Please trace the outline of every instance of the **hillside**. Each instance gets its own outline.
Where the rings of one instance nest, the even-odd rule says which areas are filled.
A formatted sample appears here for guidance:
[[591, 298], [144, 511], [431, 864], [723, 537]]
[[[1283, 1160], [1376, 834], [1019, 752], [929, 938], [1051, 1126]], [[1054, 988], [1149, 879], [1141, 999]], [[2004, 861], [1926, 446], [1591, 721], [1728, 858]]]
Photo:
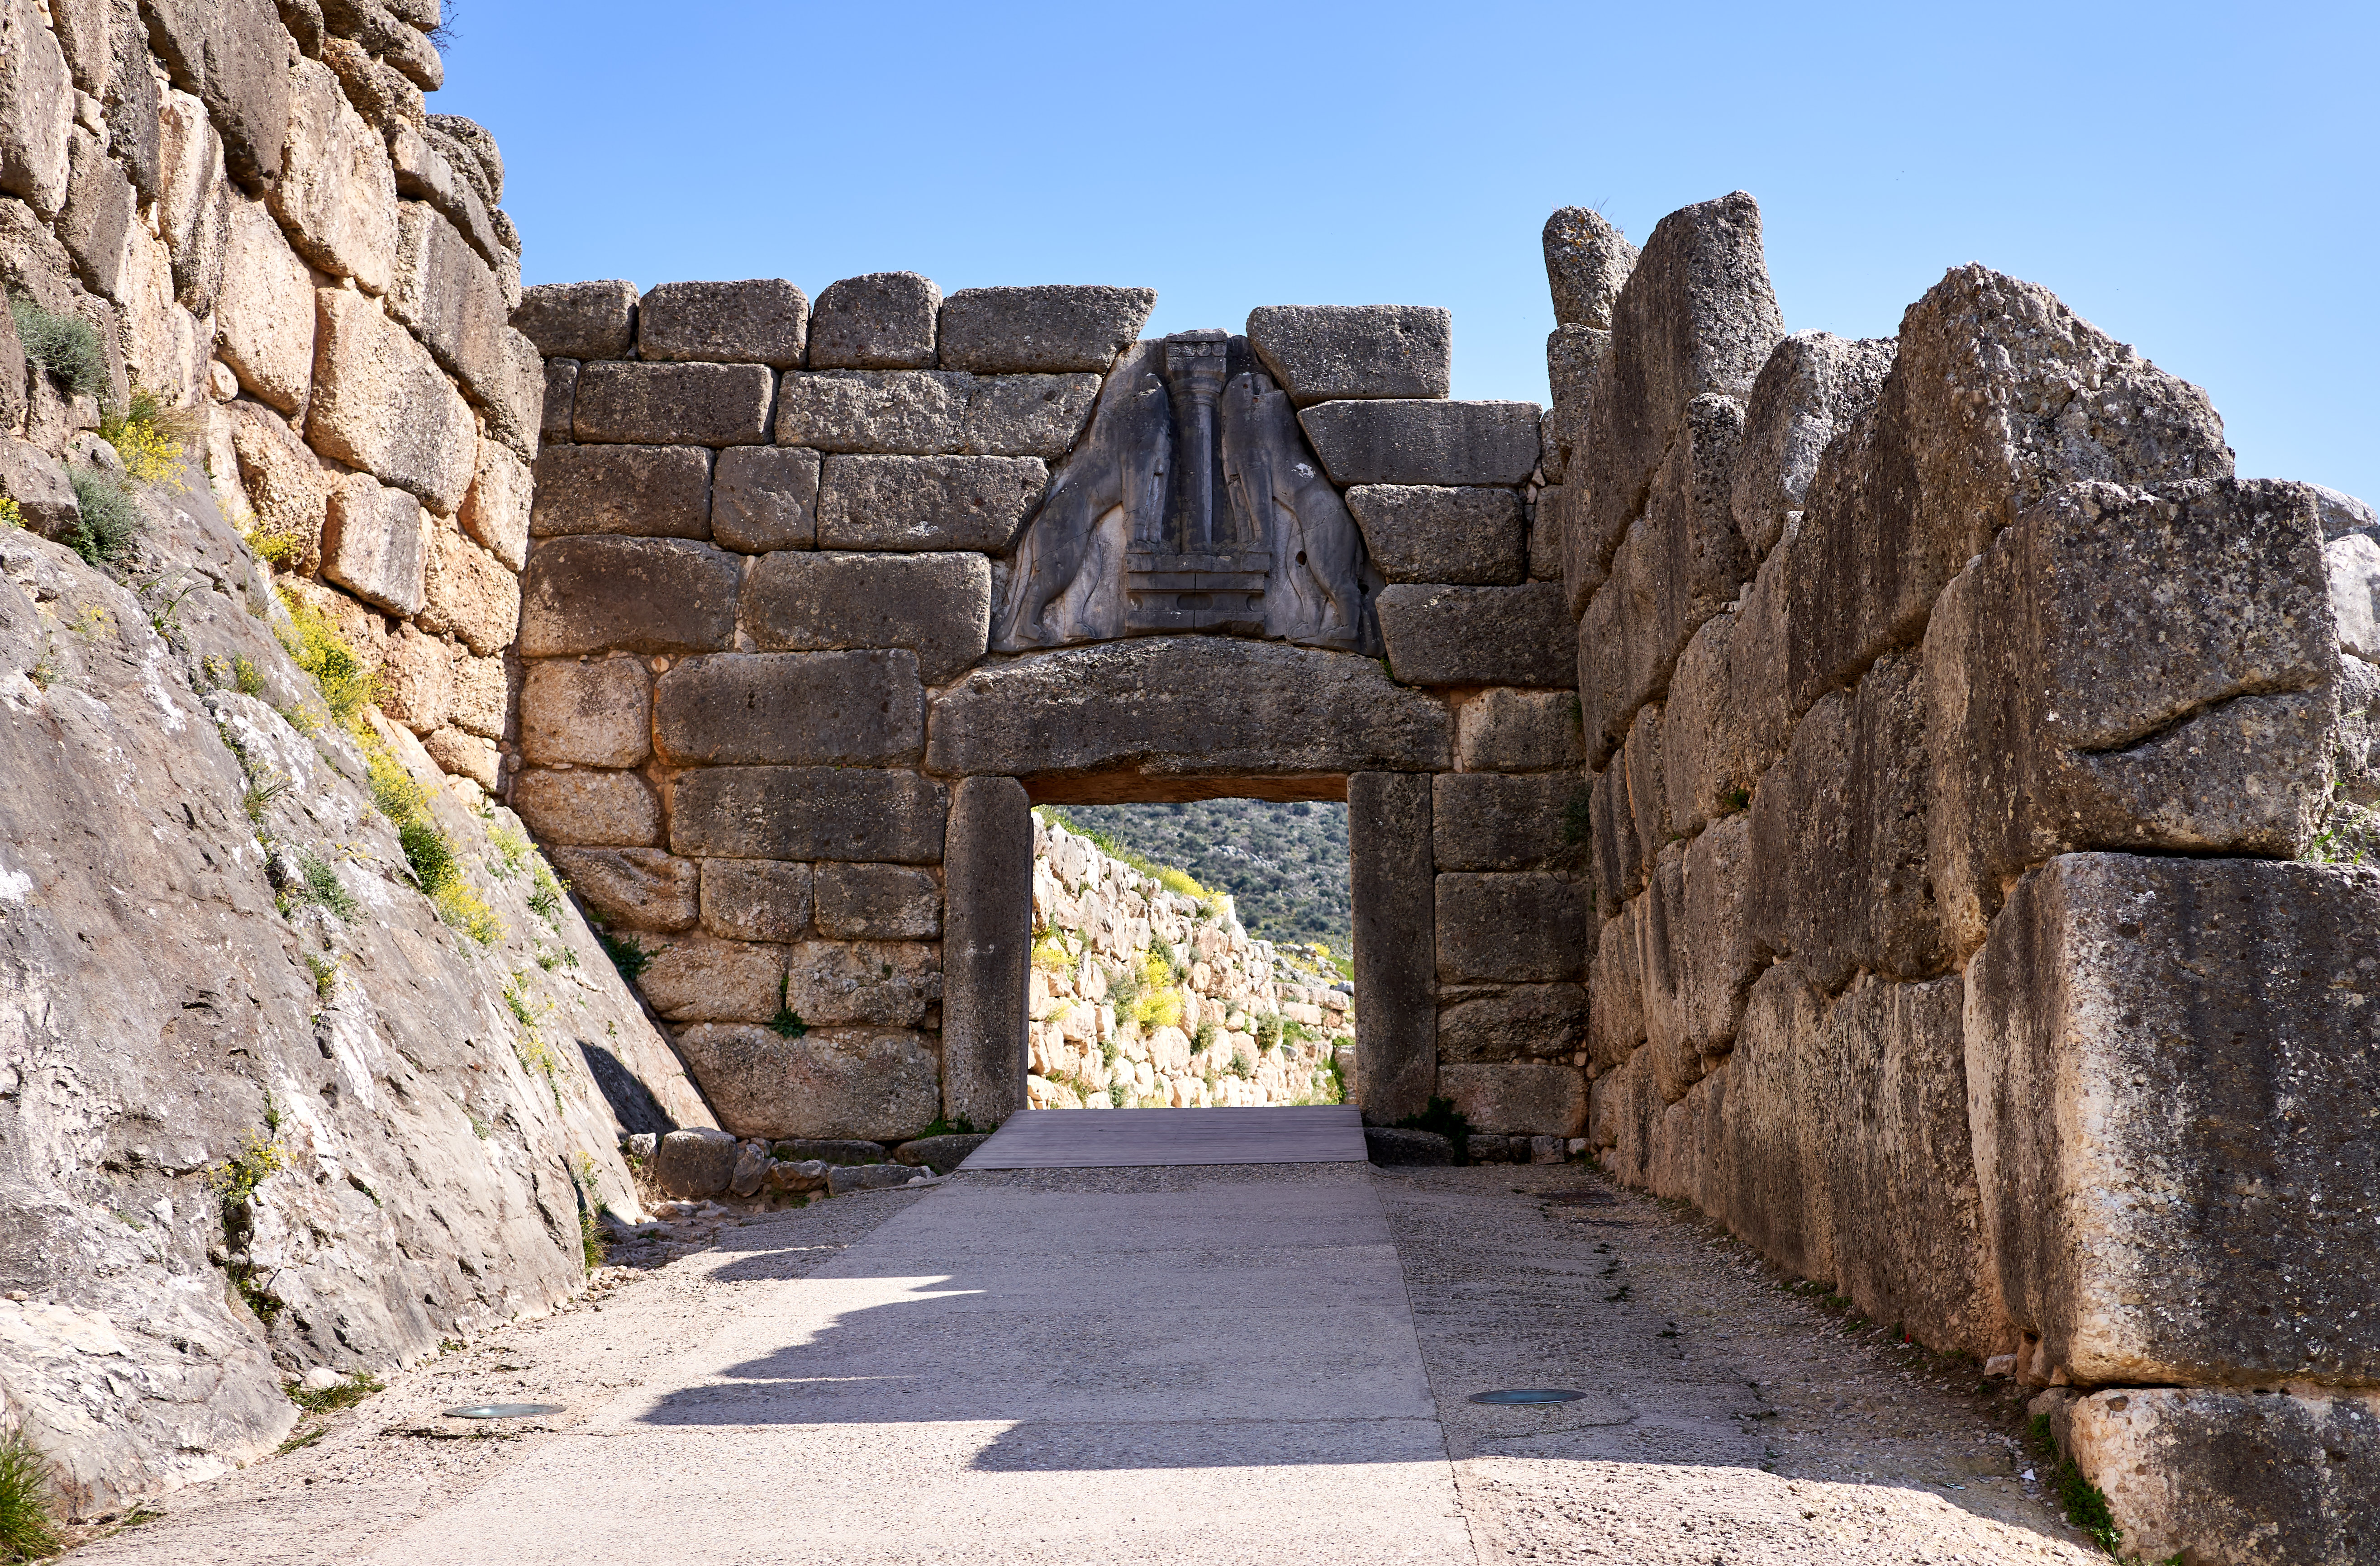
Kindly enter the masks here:
[[1253, 934], [1278, 942], [1320, 942], [1344, 957], [1352, 952], [1352, 904], [1349, 885], [1347, 809], [1343, 803], [1278, 803], [1241, 798], [1185, 803], [1063, 807], [1066, 818], [1108, 835], [1158, 863], [1180, 867], [1206, 885], [1231, 892], [1245, 927]]

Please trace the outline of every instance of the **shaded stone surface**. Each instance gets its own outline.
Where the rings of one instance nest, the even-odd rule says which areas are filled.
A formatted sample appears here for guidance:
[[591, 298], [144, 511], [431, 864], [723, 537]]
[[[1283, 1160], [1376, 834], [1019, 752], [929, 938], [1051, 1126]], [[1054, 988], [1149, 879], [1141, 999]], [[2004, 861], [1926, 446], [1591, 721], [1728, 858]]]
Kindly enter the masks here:
[[1448, 872], [1435, 878], [1437, 973], [1441, 983], [1577, 981], [1586, 971], [1587, 919], [1584, 889], [1566, 876], [1542, 872], [1494, 873]]
[[573, 407], [574, 439], [586, 443], [727, 446], [765, 443], [774, 380], [767, 366], [755, 364], [587, 362], [576, 380]]
[[1360, 771], [1348, 780], [1349, 832], [1354, 977], [1365, 1002], [1356, 1097], [1367, 1120], [1385, 1123], [1421, 1112], [1439, 1087], [1432, 977], [1436, 957], [1436, 910], [1430, 854], [1432, 795], [1429, 776], [1416, 772]]
[[1576, 697], [1569, 692], [1494, 687], [1464, 702], [1457, 710], [1456, 764], [1463, 771], [1520, 772], [1582, 766], [1585, 759]]
[[992, 286], [961, 290], [943, 300], [939, 319], [939, 360], [942, 369], [981, 372], [1104, 371], [1136, 337], [1156, 300], [1154, 289], [1092, 285]]
[[[874, 1028], [814, 1029], [798, 1038], [784, 1038], [766, 1027], [709, 1025], [685, 1028], [678, 1044], [728, 1128], [742, 1135], [773, 1137], [903, 1140], [921, 1130], [937, 1116], [940, 1100], [935, 1058], [924, 1036], [905, 1030]], [[902, 1181], [914, 1177], [916, 1171], [894, 1165]]]
[[539, 285], [523, 290], [520, 305], [514, 310], [510, 324], [528, 336], [544, 357], [585, 360], [625, 358], [634, 341], [638, 294], [632, 283], [623, 280]]
[[983, 656], [989, 637], [991, 572], [982, 555], [953, 552], [914, 555], [823, 552], [773, 554], [759, 560], [744, 581], [741, 622], [760, 649], [787, 650], [859, 647], [908, 649], [917, 655], [919, 675], [929, 686], [943, 685]]
[[1766, 554], [1801, 511], [1825, 445], [1873, 408], [1893, 360], [1893, 339], [1845, 340], [1823, 331], [1791, 334], [1777, 344], [1755, 381], [1747, 404], [1747, 427], [1730, 500], [1731, 515], [1747, 552], [1755, 562]]
[[572, 538], [543, 542], [531, 555], [523, 580], [523, 613], [517, 649], [525, 658], [621, 650], [654, 653], [708, 650], [726, 647], [734, 632], [739, 558], [696, 542], [624, 538]]
[[710, 537], [710, 451], [693, 445], [549, 445], [537, 456], [530, 521], [531, 534], [540, 538], [596, 534], [702, 539]]
[[1565, 848], [1562, 828], [1566, 805], [1582, 784], [1578, 776], [1565, 773], [1511, 775], [1473, 772], [1439, 773], [1434, 783], [1433, 837], [1436, 866], [1440, 870], [1512, 870], [1538, 868]]
[[655, 742], [662, 759], [674, 764], [727, 765], [766, 764], [879, 766], [915, 760], [923, 751], [924, 703], [914, 655], [905, 649], [793, 653], [724, 653], [684, 659], [657, 678], [654, 694]]
[[1522, 503], [1518, 492], [1508, 489], [1362, 484], [1348, 491], [1345, 503], [1362, 528], [1371, 559], [1390, 583], [1518, 585], [1526, 576]]
[[935, 864], [941, 858], [948, 791], [944, 785], [911, 772], [855, 768], [768, 767], [712, 768], [681, 776], [675, 784], [671, 822], [671, 846], [680, 854], [735, 857]]
[[1378, 595], [1378, 613], [1390, 668], [1399, 683], [1418, 686], [1571, 686], [1578, 680], [1574, 648], [1578, 633], [1568, 616], [1559, 584], [1533, 583], [1516, 587], [1391, 586]]
[[826, 549], [1004, 551], [1047, 484], [1047, 466], [1038, 458], [834, 455], [825, 459], [819, 504], [818, 543]]
[[1301, 412], [1298, 419], [1331, 480], [1337, 484], [1515, 485], [1526, 480], [1538, 464], [1540, 407], [1531, 402], [1462, 402], [1426, 400], [1365, 400], [1318, 404]]
[[1451, 312], [1438, 307], [1379, 306], [1276, 306], [1253, 309], [1245, 322], [1248, 346], [1298, 408], [1334, 399], [1386, 398], [1433, 399], [1447, 397], [1451, 382]]
[[1438, 1024], [1438, 1054], [1441, 1063], [1487, 1064], [1524, 1060], [1542, 1060], [1568, 1065], [1573, 1053], [1586, 1048], [1589, 1010], [1586, 989], [1579, 984], [1543, 984], [1477, 989], [1457, 989], [1441, 991]]
[[996, 1125], [1024, 1105], [1032, 928], [1033, 824], [1026, 791], [1011, 777], [970, 777], [953, 788], [945, 867], [948, 915], [942, 951], [946, 982], [942, 1026], [947, 1113], [983, 1125]]
[[1513, 1062], [1496, 1064], [1442, 1063], [1439, 1072], [1440, 1089], [1479, 1131], [1493, 1134], [1547, 1135], [1566, 1138], [1583, 1134], [1586, 1127], [1588, 1103], [1585, 1074], [1573, 1067], [1538, 1062]]
[[820, 460], [817, 453], [797, 449], [734, 446], [719, 453], [710, 495], [710, 535], [724, 548], [748, 553], [810, 548], [816, 540], [816, 501], [820, 486]]

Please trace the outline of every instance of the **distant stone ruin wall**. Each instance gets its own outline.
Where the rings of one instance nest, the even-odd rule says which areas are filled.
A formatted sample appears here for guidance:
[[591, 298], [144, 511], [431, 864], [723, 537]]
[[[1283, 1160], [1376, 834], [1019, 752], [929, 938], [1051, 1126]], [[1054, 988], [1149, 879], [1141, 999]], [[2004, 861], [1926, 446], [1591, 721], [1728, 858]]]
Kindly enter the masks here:
[[[2356, 1524], [2323, 1465], [2374, 1448], [2374, 1411], [2338, 1395], [2380, 1385], [2380, 1184], [2371, 1154], [2380, 1050], [2371, 1004], [2380, 874], [2338, 862], [2369, 824], [2373, 514], [2302, 483], [2239, 480], [2208, 399], [2081, 321], [2045, 290], [1974, 266], [1958, 267], [1907, 311], [1897, 341], [1786, 334], [1767, 280], [1753, 200], [1739, 193], [1665, 218], [1640, 254], [1589, 212], [1559, 212], [1546, 233], [1558, 317], [1547, 496], [1578, 639], [1595, 854], [1591, 1141], [1620, 1179], [1696, 1203], [1772, 1259], [1937, 1349], [1972, 1351], [2033, 1383], [2077, 1390], [2058, 1417], [2145, 1559], [2191, 1546], [2228, 1561], [2259, 1526], [2286, 1540], [2253, 1560], [2323, 1560]], [[2222, 1451], [2254, 1432], [2266, 1467], [2252, 1477]]]

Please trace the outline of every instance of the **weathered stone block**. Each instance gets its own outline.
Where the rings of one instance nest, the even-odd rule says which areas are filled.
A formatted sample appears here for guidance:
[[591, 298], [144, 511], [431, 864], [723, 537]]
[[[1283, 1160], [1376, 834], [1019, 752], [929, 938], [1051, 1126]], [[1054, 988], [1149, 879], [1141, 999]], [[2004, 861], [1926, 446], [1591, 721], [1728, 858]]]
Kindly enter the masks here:
[[511, 804], [540, 838], [551, 844], [621, 847], [657, 846], [662, 838], [662, 814], [659, 799], [646, 780], [634, 772], [574, 770], [566, 771], [526, 771], [514, 783]]
[[912, 772], [850, 768], [743, 767], [707, 770], [680, 777], [674, 786], [671, 845], [681, 854], [738, 857], [932, 864], [941, 857], [948, 794], [944, 785]]
[[818, 543], [827, 549], [1005, 551], [1048, 484], [1047, 466], [1038, 458], [953, 456], [927, 457], [835, 455], [825, 460], [818, 512]]
[[1516, 873], [1439, 873], [1435, 881], [1436, 969], [1440, 983], [1577, 981], [1585, 976], [1589, 938], [1585, 890], [1567, 876], [1540, 872]]
[[943, 301], [940, 289], [929, 279], [913, 272], [888, 272], [839, 280], [824, 289], [816, 303], [808, 326], [808, 362], [812, 369], [893, 370], [931, 368], [936, 360], [936, 322]]
[[1944, 917], [1961, 953], [1980, 941], [2006, 880], [2061, 851], [2086, 847], [2296, 856], [2309, 840], [2327, 793], [2336, 651], [2318, 515], [2306, 489], [2276, 481], [2228, 482], [2159, 496], [2105, 483], [2078, 484], [2034, 508], [1951, 584], [1928, 626], [1924, 649], [1932, 766], [1928, 860]]
[[541, 442], [569, 442], [574, 430], [576, 384], [581, 363], [577, 359], [549, 359], [544, 365], [545, 389], [539, 435]]
[[323, 576], [370, 603], [402, 617], [419, 613], [425, 602], [427, 526], [419, 501], [403, 490], [385, 488], [361, 474], [352, 475], [330, 492], [323, 538]]
[[1155, 302], [1154, 289], [1103, 286], [1047, 285], [990, 287], [961, 290], [944, 299], [939, 318], [941, 368], [981, 372], [1104, 372], [1123, 349], [1135, 342]]
[[781, 385], [775, 428], [777, 443], [835, 453], [1059, 457], [1082, 431], [1100, 389], [1100, 377], [1089, 374], [978, 376], [963, 372], [925, 370], [844, 371], [789, 373]]
[[523, 608], [518, 650], [523, 657], [535, 658], [622, 649], [649, 653], [699, 651], [725, 648], [733, 637], [739, 557], [695, 542], [645, 539], [580, 538], [550, 540], [532, 552], [523, 581]]
[[1442, 399], [1451, 386], [1451, 316], [1441, 307], [1384, 306], [1282, 306], [1257, 308], [1246, 318], [1248, 346], [1298, 408], [1334, 399]]
[[519, 583], [514, 573], [453, 527], [430, 527], [419, 623], [424, 631], [455, 637], [480, 656], [497, 655], [512, 644], [518, 621]]
[[1609, 1071], [1627, 1062], [1645, 1040], [1641, 948], [1642, 901], [1625, 904], [1616, 916], [1602, 920], [1588, 976], [1589, 1013], [1588, 1047], [1592, 1064], [1599, 1071]]
[[1577, 699], [1572, 693], [1495, 687], [1480, 692], [1456, 709], [1456, 766], [1463, 771], [1512, 772], [1580, 769], [1585, 760]]
[[1739, 535], [1753, 562], [1764, 558], [1802, 510], [1821, 454], [1835, 435], [1866, 416], [1875, 406], [1894, 357], [1893, 339], [1847, 341], [1826, 332], [1791, 334], [1777, 344], [1755, 382], [1748, 403], [1744, 439], [1731, 487], [1730, 508]]
[[1571, 1065], [1572, 1054], [1585, 1048], [1589, 1013], [1586, 989], [1578, 984], [1547, 984], [1484, 989], [1452, 989], [1441, 993], [1438, 1019], [1438, 1057], [1442, 1064], [1487, 1064], [1535, 1060]]
[[648, 361], [696, 360], [721, 363], [757, 363], [783, 370], [802, 363], [808, 333], [808, 301], [801, 288], [783, 279], [754, 279], [735, 282], [679, 282], [660, 285], [647, 291], [638, 305], [637, 339], [639, 357]]
[[[188, 94], [160, 91], [145, 70], [127, 69], [122, 74], [128, 83], [139, 79], [148, 100], [137, 108], [121, 97], [110, 125], [109, 146], [126, 166], [137, 203], [155, 202], [156, 233], [170, 252], [176, 299], [200, 318], [217, 306], [223, 283], [235, 190], [225, 172], [222, 140], [207, 118], [203, 104]], [[128, 136], [122, 116], [127, 112], [146, 115], [147, 125]]]
[[2324, 549], [2336, 634], [2340, 647], [2349, 653], [2364, 660], [2380, 659], [2380, 543], [2365, 533], [2350, 533], [2329, 540]]
[[59, 41], [43, 23], [40, 10], [30, 0], [9, 0], [0, 6], [0, 191], [25, 199], [44, 217], [56, 214], [66, 199], [70, 172], [68, 144], [74, 112], [74, 90]]
[[521, 745], [526, 759], [535, 763], [620, 768], [640, 766], [650, 750], [650, 681], [641, 659], [618, 657], [585, 662], [563, 660], [529, 663], [521, 694]]
[[914, 1168], [924, 1167], [939, 1174], [947, 1174], [956, 1170], [965, 1159], [990, 1138], [987, 1134], [953, 1134], [921, 1137], [905, 1142], [893, 1150], [893, 1158], [897, 1163]]
[[1367, 1120], [1393, 1120], [1422, 1111], [1430, 1097], [1439, 1092], [1432, 982], [1437, 953], [1437, 899], [1431, 862], [1432, 782], [1424, 773], [1365, 771], [1349, 777], [1348, 815], [1355, 979], [1366, 1002], [1357, 1096]]
[[1648, 880], [1639, 931], [1645, 1029], [1655, 1078], [1666, 1101], [1675, 1103], [1733, 1047], [1750, 989], [1768, 963], [1745, 917], [1751, 888], [1750, 819], [1741, 814], [1713, 824], [1691, 843], [1664, 849]]
[[854, 941], [933, 941], [941, 936], [942, 895], [941, 883], [927, 870], [891, 865], [844, 864], [820, 866], [816, 877], [816, 919], [820, 934], [833, 939]]
[[1583, 1134], [1586, 1126], [1588, 1103], [1585, 1074], [1572, 1067], [1535, 1062], [1494, 1064], [1441, 1063], [1439, 1073], [1440, 1089], [1479, 1131], [1512, 1135], [1547, 1135], [1567, 1138]]
[[747, 941], [791, 942], [808, 934], [813, 906], [813, 870], [807, 863], [712, 858], [701, 861], [700, 917], [704, 929], [716, 935]]
[[531, 468], [504, 444], [484, 439], [480, 443], [478, 464], [457, 516], [464, 531], [516, 573], [525, 565], [532, 509], [533, 477]]
[[953, 790], [945, 869], [950, 919], [942, 950], [949, 973], [942, 1021], [948, 1113], [995, 1125], [1023, 1106], [1033, 926], [1034, 825], [1025, 791], [1014, 778], [963, 778]]
[[26, 527], [55, 540], [75, 527], [80, 517], [79, 504], [63, 467], [39, 447], [10, 436], [0, 437], [0, 493], [17, 504]]
[[1746, 807], [1770, 759], [1752, 753], [1746, 720], [1730, 681], [1730, 657], [1740, 619], [1738, 613], [1723, 612], [1702, 624], [1689, 641], [1670, 677], [1661, 717], [1662, 773], [1671, 830], [1691, 834], [1710, 820]]
[[325, 287], [316, 291], [316, 345], [312, 394], [307, 408], [307, 439], [315, 450], [415, 494], [442, 516], [455, 514], [476, 471], [479, 436], [471, 410], [430, 355], [408, 333], [358, 293]]
[[2380, 873], [2310, 864], [2088, 854], [2062, 856], [2020, 880], [1966, 974], [1965, 1052], [1974, 1158], [2002, 1294], [2011, 1316], [2076, 1382], [2268, 1387], [2284, 1382], [2369, 1383], [2380, 1378], [2380, 1254], [2369, 1242], [2380, 1216], [2380, 1191], [2340, 1171], [2370, 1167], [2372, 1107], [2380, 1093], [2380, 1029], [2371, 1000], [2380, 978], [2364, 962], [2380, 901]]
[[395, 176], [383, 140], [349, 103], [334, 74], [321, 62], [300, 58], [292, 71], [289, 115], [281, 176], [266, 188], [266, 202], [298, 252], [318, 268], [335, 276], [352, 278], [367, 294], [387, 294], [393, 280], [397, 235], [397, 200]]
[[[425, 635], [408, 624], [383, 637], [378, 631], [377, 616], [371, 616], [371, 641], [380, 660], [375, 686], [377, 703], [386, 717], [419, 736], [445, 725], [452, 715], [454, 649], [442, 639]], [[338, 603], [347, 604], [353, 601], [340, 597]]]
[[1569, 799], [1583, 784], [1579, 776], [1558, 773], [1520, 775], [1453, 772], [1439, 774], [1434, 781], [1433, 837], [1436, 865], [1439, 870], [1514, 870], [1537, 868], [1564, 849], [1563, 824]]
[[[927, 765], [945, 774], [1072, 774], [1075, 780], [1127, 775], [1143, 780], [1185, 780], [1202, 777], [1324, 777], [1372, 771], [1435, 771], [1451, 764], [1451, 724], [1441, 702], [1391, 682], [1374, 661], [1352, 655], [1231, 637], [1141, 638], [1058, 650], [975, 670], [932, 700]], [[1236, 693], [1228, 710], [1213, 698], [1219, 690]]]
[[1826, 1002], [1789, 965], [1770, 965], [1751, 989], [1733, 1048], [1706, 1090], [1717, 1090], [1713, 1166], [1706, 1177], [1704, 1206], [1755, 1250], [1799, 1278], [1834, 1280], [1840, 1256], [1833, 1228], [1837, 1156], [1831, 1123], [1815, 1111], [1815, 1085], [1822, 1081]]
[[723, 653], [683, 659], [658, 678], [654, 700], [656, 747], [663, 760], [674, 765], [773, 764], [849, 766], [892, 765], [917, 760], [924, 747], [924, 698], [914, 654], [905, 649], [793, 653]]
[[710, 535], [721, 546], [747, 553], [808, 549], [815, 543], [817, 502], [821, 463], [817, 452], [787, 448], [732, 447], [719, 453], [710, 490]]
[[480, 738], [492, 741], [504, 737], [508, 729], [509, 696], [504, 659], [499, 656], [476, 657], [463, 651], [452, 662], [452, 702], [448, 720], [455, 728]]
[[589, 362], [582, 364], [574, 392], [573, 433], [577, 442], [589, 443], [727, 446], [764, 443], [774, 378], [766, 366], [753, 364]]
[[529, 524], [532, 536], [542, 538], [593, 534], [701, 539], [710, 537], [710, 507], [711, 451], [694, 445], [551, 445], [538, 455]]
[[78, 273], [92, 290], [122, 304], [127, 238], [135, 219], [135, 193], [120, 164], [107, 155], [99, 138], [77, 126], [69, 136], [69, 178], [65, 207], [57, 221], [56, 234], [75, 261]]
[[1623, 764], [1616, 758], [1612, 766], [1594, 776], [1590, 787], [1590, 826], [1597, 905], [1607, 917], [1643, 889], [1645, 856], [1635, 832], [1635, 819], [1630, 804], [1628, 775]]
[[1639, 710], [1615, 765], [1624, 778], [1626, 805], [1633, 819], [1633, 834], [1641, 856], [1641, 874], [1649, 880], [1651, 869], [1664, 846], [1682, 837], [1668, 817], [1664, 753], [1662, 740], [1664, 710], [1658, 704], [1649, 704]]
[[587, 360], [625, 358], [634, 341], [638, 295], [633, 284], [624, 279], [537, 285], [525, 289], [510, 323], [532, 341], [543, 357]]
[[659, 1138], [651, 1172], [656, 1184], [669, 1196], [680, 1199], [704, 1199], [727, 1193], [741, 1149], [735, 1135], [711, 1126], [669, 1132]]
[[1390, 400], [1322, 403], [1300, 412], [1299, 420], [1330, 479], [1339, 485], [1516, 485], [1528, 479], [1538, 464], [1540, 407], [1530, 402]]
[[857, 648], [905, 648], [917, 653], [919, 675], [929, 686], [945, 684], [985, 655], [990, 613], [990, 569], [982, 555], [953, 552], [918, 555], [821, 552], [771, 554], [757, 563], [744, 583], [741, 624], [757, 647], [770, 651]]
[[1515, 587], [1444, 587], [1404, 585], [1385, 588], [1378, 598], [1378, 614], [1390, 668], [1399, 683], [1415, 686], [1569, 686], [1576, 683], [1575, 643], [1578, 633], [1566, 612], [1558, 584], [1535, 583]]
[[1553, 212], [1543, 228], [1543, 251], [1556, 320], [1562, 326], [1607, 330], [1612, 325], [1612, 310], [1638, 257], [1638, 250], [1597, 211], [1568, 206]]
[[[708, 1096], [732, 1128], [751, 1135], [905, 1140], [930, 1123], [941, 1112], [936, 1062], [929, 1038], [914, 1032], [876, 1028], [816, 1029], [789, 1040], [764, 1027], [703, 1025], [683, 1029], [677, 1040]], [[917, 1172], [903, 1166], [892, 1166], [905, 1181]]]
[[608, 849], [556, 846], [552, 851], [552, 862], [582, 901], [601, 914], [607, 924], [618, 928], [672, 932], [691, 929], [698, 917], [698, 862], [650, 848]]
[[1526, 575], [1522, 504], [1518, 492], [1508, 489], [1363, 484], [1348, 491], [1345, 502], [1363, 531], [1372, 561], [1390, 583], [1519, 584]]
[[928, 1006], [941, 1000], [942, 986], [939, 946], [927, 942], [805, 941], [789, 948], [785, 1003], [806, 1021], [814, 1025], [867, 1025], [913, 1026], [923, 1021]]
[[[443, 367], [456, 377], [487, 415], [490, 430], [524, 455], [534, 455], [539, 441], [544, 373], [531, 346], [509, 328], [507, 306], [496, 273], [447, 220], [424, 202], [404, 201], [399, 204], [394, 282], [386, 299], [391, 315], [411, 328]], [[528, 362], [516, 362], [516, 343]]]
[[722, 941], [698, 934], [674, 937], [660, 935], [641, 942], [650, 958], [636, 983], [640, 993], [664, 1017], [676, 1022], [765, 1022], [775, 1016], [784, 998], [786, 947]]
[[1563, 512], [1560, 540], [1567, 589], [1579, 607], [1599, 580], [1609, 559], [1597, 557], [1587, 546], [1586, 517], [1590, 500], [1585, 451], [1595, 391], [1610, 362], [1610, 333], [1584, 327], [1558, 327], [1547, 341], [1549, 393], [1553, 399], [1541, 422], [1541, 471], [1547, 482], [1569, 486], [1574, 504]]

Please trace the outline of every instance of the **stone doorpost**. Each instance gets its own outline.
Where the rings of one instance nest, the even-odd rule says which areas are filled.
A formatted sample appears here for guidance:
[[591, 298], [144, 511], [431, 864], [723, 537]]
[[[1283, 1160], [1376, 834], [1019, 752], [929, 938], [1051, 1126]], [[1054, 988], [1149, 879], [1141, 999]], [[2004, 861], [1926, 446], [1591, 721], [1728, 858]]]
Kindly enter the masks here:
[[1349, 830], [1358, 1026], [1357, 1099], [1366, 1122], [1383, 1124], [1422, 1111], [1437, 1087], [1435, 882], [1432, 834], [1433, 779], [1429, 773], [1359, 772], [1349, 777]]
[[1033, 829], [1027, 795], [1013, 777], [964, 778], [953, 787], [945, 847], [944, 989], [942, 1025], [944, 1115], [988, 1130], [1025, 1105], [1032, 909]]

